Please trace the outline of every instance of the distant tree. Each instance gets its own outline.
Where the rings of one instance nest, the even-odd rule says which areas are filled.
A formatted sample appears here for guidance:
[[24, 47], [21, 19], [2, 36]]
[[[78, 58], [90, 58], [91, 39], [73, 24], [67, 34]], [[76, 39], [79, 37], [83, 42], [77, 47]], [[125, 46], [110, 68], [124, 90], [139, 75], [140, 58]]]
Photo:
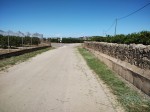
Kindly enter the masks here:
[[32, 44], [34, 45], [38, 45], [40, 43], [40, 39], [37, 37], [32, 37]]
[[70, 38], [62, 38], [62, 43], [83, 43], [83, 39], [79, 38], [74, 38], [68, 37]]
[[121, 35], [112, 36], [108, 35], [105, 37], [99, 36], [95, 36], [91, 37], [92, 42], [93, 41], [104, 42], [108, 42], [122, 44], [133, 44], [131, 43], [139, 44], [150, 45], [150, 31], [144, 31], [137, 33], [132, 33], [127, 35], [119, 34]]
[[54, 38], [49, 38], [47, 39], [51, 41], [49, 42], [59, 43], [60, 42], [60, 38], [56, 37], [52, 37]]
[[0, 35], [0, 47], [3, 48], [7, 48], [8, 43], [8, 39], [7, 36]]

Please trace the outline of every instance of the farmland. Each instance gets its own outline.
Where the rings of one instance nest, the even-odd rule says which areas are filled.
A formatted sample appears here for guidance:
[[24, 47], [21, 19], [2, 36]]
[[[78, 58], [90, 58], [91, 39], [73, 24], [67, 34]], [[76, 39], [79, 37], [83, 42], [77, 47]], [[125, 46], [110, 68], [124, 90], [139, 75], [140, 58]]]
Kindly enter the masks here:
[[21, 50], [34, 48], [44, 46], [49, 46], [50, 44], [50, 43], [47, 39], [43, 38], [33, 37], [29, 37], [25, 36], [27, 37], [10, 36], [6, 36], [0, 35], [0, 54], [3, 54], [13, 52], [19, 51]]

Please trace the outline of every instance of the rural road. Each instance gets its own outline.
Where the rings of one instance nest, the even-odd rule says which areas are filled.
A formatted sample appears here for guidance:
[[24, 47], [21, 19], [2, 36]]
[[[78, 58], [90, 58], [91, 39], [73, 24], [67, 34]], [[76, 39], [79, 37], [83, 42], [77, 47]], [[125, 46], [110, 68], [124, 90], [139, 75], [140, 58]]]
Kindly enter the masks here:
[[86, 64], [86, 63], [82, 57], [79, 53], [76, 48], [77, 44], [67, 44], [69, 45], [64, 45], [56, 49], [45, 52], [25, 62], [16, 65], [6, 70], [8, 71], [1, 71], [0, 74], [0, 112], [116, 112], [111, 103], [109, 99], [101, 85]]

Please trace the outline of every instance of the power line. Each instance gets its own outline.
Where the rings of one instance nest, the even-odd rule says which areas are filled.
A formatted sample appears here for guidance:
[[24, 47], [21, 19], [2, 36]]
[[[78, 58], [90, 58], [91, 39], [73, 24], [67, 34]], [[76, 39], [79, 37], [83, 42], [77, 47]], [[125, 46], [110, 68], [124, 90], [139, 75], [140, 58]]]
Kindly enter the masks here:
[[120, 20], [121, 20], [130, 16], [134, 14], [143, 9], [147, 6], [150, 5], [150, 3], [147, 4], [135, 11], [127, 15], [120, 18], [116, 19], [115, 28], [115, 34], [116, 36], [117, 26], [117, 21]]
[[121, 20], [130, 16], [143, 9], [149, 5], [150, 5], [150, 3], [147, 4], [135, 11], [125, 16], [118, 18], [115, 19], [111, 25], [106, 31], [107, 33], [115, 24], [115, 34], [116, 36], [117, 25], [117, 21], [120, 20]]
[[116, 18], [115, 25], [115, 33], [114, 33], [116, 37], [117, 27], [117, 20]]
[[150, 5], [150, 3], [147, 4], [135, 11], [125, 16], [119, 18], [116, 20], [120, 20], [128, 17], [139, 11], [143, 9], [149, 5]]
[[115, 22], [115, 20], [114, 20], [110, 27], [105, 31], [107, 32], [114, 26]]

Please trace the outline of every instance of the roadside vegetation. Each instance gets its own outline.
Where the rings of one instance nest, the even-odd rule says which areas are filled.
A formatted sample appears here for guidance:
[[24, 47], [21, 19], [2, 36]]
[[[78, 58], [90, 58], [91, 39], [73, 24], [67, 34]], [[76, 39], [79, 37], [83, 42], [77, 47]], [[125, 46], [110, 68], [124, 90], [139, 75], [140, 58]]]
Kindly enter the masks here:
[[47, 39], [51, 41], [49, 42], [62, 43], [83, 43], [84, 40], [81, 38], [74, 38], [70, 37], [66, 38], [62, 38], [62, 39], [58, 37], [54, 37], [56, 38], [49, 38]]
[[150, 100], [141, 95], [136, 91], [135, 91], [130, 88], [122, 81], [118, 78], [116, 74], [109, 69], [105, 64], [98, 59], [91, 53], [87, 50], [83, 48], [79, 47], [81, 48], [78, 48], [79, 51], [86, 61], [89, 67], [105, 82], [112, 91], [113, 94], [117, 96], [117, 99], [125, 109], [128, 112], [150, 112]]
[[47, 39], [49, 40], [49, 41], [53, 43], [60, 43], [60, 37], [52, 37]]
[[12, 47], [22, 47], [22, 43], [24, 45], [31, 45], [32, 42], [32, 45], [36, 45], [40, 44], [40, 39], [37, 37], [24, 37], [12, 36], [8, 36], [10, 37], [6, 36], [0, 35], [0, 48], [7, 48], [8, 46], [8, 37], [9, 39], [9, 45], [10, 49]]
[[12, 65], [16, 65], [15, 64], [23, 62], [37, 55], [52, 49], [54, 49], [50, 47], [48, 48], [47, 48], [35, 51], [28, 53], [22, 54], [24, 55], [15, 56], [8, 58], [7, 58], [0, 60], [0, 71], [3, 70]]
[[62, 38], [62, 43], [83, 43], [83, 39], [79, 38], [73, 38], [69, 37], [71, 38]]
[[106, 37], [98, 36], [94, 36], [90, 37], [91, 42], [92, 41], [105, 42], [111, 43], [126, 44], [134, 44], [132, 43], [137, 44], [150, 45], [150, 31], [140, 31], [142, 32], [128, 34], [126, 35], [122, 34], [114, 36], [108, 35]]
[[[49, 43], [50, 41], [50, 40], [45, 38], [31, 37], [27, 36], [23, 37], [15, 36], [6, 36], [0, 35], [0, 48], [1, 48], [5, 49], [9, 47], [12, 48], [23, 47], [27, 47], [32, 45], [33, 47], [33, 45], [37, 46], [42, 43]], [[8, 42], [9, 40], [9, 44], [8, 46]]]
[[62, 43], [60, 42], [65, 43], [83, 43], [85, 41], [90, 41], [105, 42], [111, 43], [126, 44], [137, 44], [150, 45], [150, 31], [142, 31], [140, 32], [128, 34], [124, 35], [126, 34], [119, 34], [114, 36], [110, 35], [102, 36], [91, 36], [85, 37], [71, 38], [73, 37], [63, 38], [58, 37], [48, 38], [48, 40], [52, 41], [50, 42]]

